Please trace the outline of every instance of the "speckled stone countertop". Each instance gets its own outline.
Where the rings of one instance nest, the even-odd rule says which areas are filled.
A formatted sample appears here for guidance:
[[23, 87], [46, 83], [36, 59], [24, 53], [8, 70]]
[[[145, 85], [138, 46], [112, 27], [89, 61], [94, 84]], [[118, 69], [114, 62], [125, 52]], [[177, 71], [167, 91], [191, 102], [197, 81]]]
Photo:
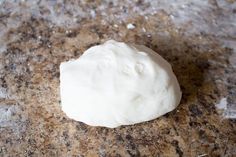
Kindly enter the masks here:
[[[0, 43], [0, 157], [18, 157], [23, 156], [44, 157], [97, 157], [155, 156], [166, 157], [206, 157], [218, 156], [231, 157], [236, 156], [236, 71], [236, 31], [235, 27], [236, 19], [236, 5], [234, 0], [213, 0], [203, 1], [195, 0], [188, 2], [183, 0], [157, 1], [146, 0], [126, 1], [103, 1], [99, 0], [95, 1], [86, 0], [77, 2], [63, 1], [8, 1], [0, 0], [0, 32], [1, 36]], [[59, 78], [59, 66], [62, 61], [66, 61], [72, 58], [77, 58], [88, 48], [97, 44], [102, 43], [108, 39], [143, 44], [153, 49], [169, 61], [180, 83], [183, 94], [181, 102], [177, 109], [155, 120], [131, 126], [124, 126], [113, 129], [98, 127], [91, 127], [79, 122], [68, 119], [60, 107]], [[127, 28], [127, 24], [132, 24], [132, 29]]]

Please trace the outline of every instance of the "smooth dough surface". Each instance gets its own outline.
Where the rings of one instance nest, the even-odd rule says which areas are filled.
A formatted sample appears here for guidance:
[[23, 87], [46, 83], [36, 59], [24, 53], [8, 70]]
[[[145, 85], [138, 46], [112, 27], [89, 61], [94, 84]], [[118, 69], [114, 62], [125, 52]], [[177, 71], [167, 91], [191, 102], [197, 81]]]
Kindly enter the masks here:
[[176, 108], [180, 101], [182, 94], [177, 80], [169, 63], [154, 51], [144, 46], [138, 45], [130, 45], [112, 40], [110, 40], [101, 45], [94, 46], [85, 51], [83, 55], [78, 59], [61, 63], [60, 68], [60, 86], [62, 110], [64, 111], [69, 118], [94, 126], [103, 126], [113, 128], [122, 125], [129, 125], [154, 119]]

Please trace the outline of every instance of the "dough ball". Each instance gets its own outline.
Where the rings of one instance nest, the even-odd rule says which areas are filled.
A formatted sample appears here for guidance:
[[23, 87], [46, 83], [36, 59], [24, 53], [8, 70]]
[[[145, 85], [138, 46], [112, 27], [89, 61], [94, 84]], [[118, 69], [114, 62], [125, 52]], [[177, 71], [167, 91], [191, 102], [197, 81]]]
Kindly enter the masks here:
[[85, 51], [83, 55], [78, 59], [61, 63], [60, 68], [60, 86], [62, 110], [64, 111], [69, 118], [94, 126], [101, 126], [113, 128], [122, 125], [129, 125], [151, 120], [175, 109], [179, 103], [182, 96], [178, 82], [169, 63], [154, 51], [144, 46], [136, 45], [130, 45], [112, 40], [110, 40], [101, 45], [94, 46]]

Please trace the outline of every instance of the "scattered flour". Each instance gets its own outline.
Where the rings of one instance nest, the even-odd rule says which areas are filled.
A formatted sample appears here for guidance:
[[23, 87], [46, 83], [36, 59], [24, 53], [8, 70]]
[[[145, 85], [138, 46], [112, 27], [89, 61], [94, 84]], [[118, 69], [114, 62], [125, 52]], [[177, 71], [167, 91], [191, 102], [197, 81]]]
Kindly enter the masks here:
[[218, 104], [215, 106], [219, 109], [221, 109], [226, 110], [227, 108], [227, 98], [222, 98]]
[[[78, 25], [83, 18], [96, 18], [97, 14], [100, 14], [105, 21], [121, 21], [126, 22], [126, 20], [136, 16], [144, 16], [147, 21], [149, 15], [154, 15], [159, 12], [164, 12], [169, 15], [171, 21], [175, 24], [177, 28], [181, 28], [183, 25], [190, 24], [186, 31], [186, 35], [190, 35], [194, 33], [198, 34], [203, 32], [217, 36], [224, 36], [226, 35], [234, 37], [236, 34], [235, 30], [236, 22], [236, 14], [233, 14], [234, 8], [236, 7], [236, 3], [232, 3], [225, 1], [204, 1], [194, 0], [190, 1], [182, 0], [177, 0], [163, 1], [159, 0], [155, 1], [149, 0], [144, 0], [139, 4], [134, 3], [134, 1], [124, 0], [122, 4], [119, 0], [110, 1], [112, 0], [106, 0], [95, 7], [88, 7], [83, 1], [71, 2], [67, 1], [63, 3], [63, 0], [53, 1], [39, 0], [33, 1], [11, 0], [0, 0], [0, 12], [7, 16], [10, 15], [9, 19], [5, 21], [3, 26], [0, 22], [0, 28], [6, 26], [6, 28], [17, 27], [18, 24], [32, 17], [45, 19], [58, 26], [74, 27], [74, 26]], [[2, 28], [0, 33], [5, 30], [7, 30]], [[129, 25], [132, 30], [133, 26]], [[120, 9], [120, 13], [116, 11]], [[0, 43], [0, 50], [2, 47]], [[207, 20], [211, 18], [211, 21]]]
[[128, 24], [127, 25], [127, 29], [134, 29], [135, 27], [135, 25], [130, 23]]
[[0, 99], [4, 98], [8, 98], [8, 96], [7, 89], [2, 87], [0, 87]]
[[5, 127], [11, 125], [12, 125], [11, 120], [12, 115], [16, 109], [14, 105], [12, 106], [5, 105], [1, 105], [0, 110], [0, 127]]
[[216, 108], [220, 111], [222, 111], [219, 113], [222, 113], [223, 117], [226, 118], [235, 119], [236, 117], [236, 109], [233, 109], [228, 106], [229, 105], [227, 101], [227, 98], [222, 98], [218, 104], [216, 104]]
[[0, 132], [4, 131], [6, 129], [11, 129], [14, 135], [20, 136], [25, 132], [27, 123], [28, 123], [27, 120], [28, 119], [26, 114], [22, 114], [22, 110], [20, 106], [18, 104], [14, 104], [14, 101], [12, 104], [8, 104], [0, 103]]

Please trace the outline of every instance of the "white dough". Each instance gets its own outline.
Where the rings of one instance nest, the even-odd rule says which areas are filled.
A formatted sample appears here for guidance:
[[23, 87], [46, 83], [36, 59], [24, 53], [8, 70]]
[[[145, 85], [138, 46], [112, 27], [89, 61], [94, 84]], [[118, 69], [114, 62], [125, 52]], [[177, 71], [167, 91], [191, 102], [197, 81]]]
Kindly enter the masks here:
[[122, 125], [128, 125], [151, 120], [175, 109], [179, 103], [182, 96], [178, 82], [169, 63], [163, 59], [159, 54], [144, 46], [136, 45], [134, 46], [112, 40], [110, 40], [101, 45], [94, 46], [85, 51], [83, 55], [78, 59], [65, 62], [60, 64], [60, 86], [62, 110], [64, 111], [69, 118], [94, 126], [103, 126], [113, 128]]

